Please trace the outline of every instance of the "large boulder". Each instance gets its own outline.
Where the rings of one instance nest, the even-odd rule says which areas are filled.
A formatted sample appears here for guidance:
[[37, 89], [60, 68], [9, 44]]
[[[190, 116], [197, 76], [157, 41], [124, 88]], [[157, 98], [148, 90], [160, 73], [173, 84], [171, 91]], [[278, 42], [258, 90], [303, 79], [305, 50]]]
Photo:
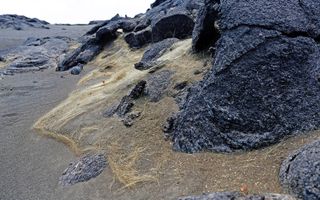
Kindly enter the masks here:
[[320, 140], [316, 141], [303, 147], [297, 151], [291, 154], [283, 163], [280, 172], [280, 180], [283, 186], [291, 193], [292, 193], [301, 199], [310, 200], [316, 200], [320, 199]]
[[192, 35], [192, 31], [194, 27], [194, 22], [193, 20], [187, 13], [183, 12], [173, 12], [162, 17], [152, 25], [152, 34], [153, 42], [157, 42], [163, 40], [167, 38], [173, 38], [184, 39]]
[[[129, 43], [130, 47], [136, 48], [140, 48], [146, 44], [153, 42], [157, 42], [167, 38], [175, 37], [180, 39], [188, 37], [192, 35], [192, 31], [194, 26], [194, 20], [197, 12], [204, 3], [204, 0], [157, 0], [151, 5], [151, 9], [147, 10], [145, 14], [138, 15], [134, 18], [137, 24], [132, 33], [128, 34], [126, 41]], [[144, 42], [142, 44], [136, 45], [138, 43], [134, 33], [138, 33], [138, 37], [143, 35], [140, 33], [148, 33], [148, 40], [141, 40]], [[149, 37], [150, 29], [152, 29], [153, 35]]]
[[124, 38], [127, 43], [128, 43], [131, 48], [140, 48], [144, 46], [152, 41], [152, 32], [150, 28], [149, 27], [137, 32], [133, 32], [126, 34]]
[[146, 70], [152, 67], [157, 64], [157, 61], [156, 60], [166, 52], [175, 42], [180, 41], [176, 38], [169, 38], [167, 39], [166, 39], [157, 43], [152, 44], [145, 52], [140, 62], [139, 62], [135, 64], [135, 68], [139, 70]]
[[[191, 153], [202, 151], [230, 152], [240, 150], [249, 150], [261, 148], [278, 142], [290, 135], [320, 128], [320, 86], [319, 82], [320, 70], [320, 56], [319, 47], [316, 41], [318, 30], [316, 25], [311, 28], [306, 25], [315, 23], [316, 12], [312, 12], [313, 8], [303, 10], [297, 0], [286, 1], [278, 0], [273, 1], [255, 0], [250, 1], [244, 0], [230, 1], [222, 1], [220, 5], [221, 9], [219, 27], [223, 27], [220, 38], [217, 43], [217, 48], [212, 69], [207, 73], [203, 81], [191, 88], [181, 111], [177, 114], [170, 132], [175, 150]], [[313, 3], [309, 1], [311, 5], [320, 7], [320, 3]], [[305, 17], [307, 12], [311, 16]], [[256, 20], [249, 21], [251, 17]]]
[[297, 199], [293, 197], [288, 195], [274, 194], [253, 195], [246, 195], [236, 192], [215, 192], [217, 193], [202, 194], [204, 195], [196, 196], [191, 196], [179, 198], [178, 200], [297, 200]]
[[205, 5], [203, 5], [199, 11], [197, 16], [195, 25], [192, 36], [192, 48], [194, 52], [198, 52], [207, 49], [211, 46], [218, 40], [220, 36], [219, 31], [215, 26], [215, 23], [218, 19], [218, 5], [217, 0], [206, 0]]

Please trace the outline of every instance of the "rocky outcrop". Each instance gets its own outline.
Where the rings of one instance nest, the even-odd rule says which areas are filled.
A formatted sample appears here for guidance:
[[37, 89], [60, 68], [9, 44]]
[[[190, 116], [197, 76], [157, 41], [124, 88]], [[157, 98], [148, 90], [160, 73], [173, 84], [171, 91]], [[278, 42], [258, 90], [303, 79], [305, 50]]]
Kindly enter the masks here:
[[152, 44], [145, 52], [140, 62], [135, 64], [135, 68], [139, 70], [146, 70], [152, 67], [157, 64], [157, 61], [156, 60], [164, 54], [175, 42], [179, 41], [178, 39], [174, 38], [170, 38], [161, 41], [157, 43]]
[[105, 156], [102, 154], [95, 154], [91, 155], [87, 155], [81, 158], [77, 161], [70, 163], [68, 167], [63, 173], [59, 180], [60, 184], [64, 186], [69, 186], [73, 185], [77, 183], [89, 181], [91, 179], [96, 177], [101, 174], [106, 167], [107, 166], [107, 162]]
[[131, 48], [140, 48], [152, 42], [158, 42], [167, 38], [171, 38], [175, 37], [181, 39], [191, 36], [194, 25], [194, 15], [203, 3], [203, 0], [187, 0], [183, 1], [171, 0], [161, 2], [157, 2], [144, 14], [137, 15], [133, 18], [123, 17], [116, 15], [111, 19], [100, 23], [87, 32], [82, 46], [69, 54], [59, 64], [58, 71], [62, 71], [70, 69], [80, 63], [85, 64], [92, 60], [95, 56], [99, 54], [105, 45], [109, 42], [117, 38], [117, 31], [121, 29], [126, 33], [124, 38]]
[[69, 47], [69, 43], [73, 40], [63, 37], [55, 37], [53, 38], [49, 37], [47, 38], [30, 38], [22, 45], [15, 49], [10, 50], [3, 55], [2, 55], [6, 60], [8, 64], [0, 73], [5, 74], [10, 74], [26, 72], [33, 71], [38, 71], [44, 69], [57, 67], [57, 60], [59, 56], [67, 51]]
[[240, 150], [250, 150], [264, 147], [276, 143], [290, 135], [319, 128], [320, 124], [320, 86], [319, 82], [320, 64], [320, 56], [319, 47], [316, 41], [320, 30], [317, 16], [320, 7], [320, 3], [313, 1], [303, 1], [293, 0], [287, 1], [277, 0], [273, 1], [255, 0], [232, 0], [230, 1], [221, 1], [219, 26], [221, 30], [221, 36], [216, 45], [217, 49], [215, 54], [213, 67], [206, 75], [203, 81], [191, 88], [182, 109], [177, 116], [170, 134], [175, 150], [191, 153], [202, 151], [230, 152]]
[[0, 29], [5, 29], [9, 28], [17, 30], [22, 30], [28, 28], [37, 28], [48, 29], [50, 28], [46, 25], [49, 25], [49, 23], [45, 21], [37, 19], [38, 18], [29, 18], [24, 16], [16, 15], [0, 15]]
[[103, 48], [107, 43], [112, 41], [116, 39], [118, 35], [118, 30], [121, 29], [125, 32], [133, 31], [137, 24], [136, 19], [132, 18], [123, 18], [117, 15], [111, 19], [99, 24], [86, 33], [87, 38], [86, 38], [81, 46], [72, 52], [65, 56], [65, 58], [59, 62], [59, 67], [58, 65], [57, 71], [64, 71], [69, 69], [79, 64], [86, 64], [93, 59], [101, 52]]
[[133, 32], [129, 33], [124, 37], [125, 41], [129, 44], [130, 48], [140, 48], [144, 46], [152, 41], [152, 33], [151, 28], [146, 28], [137, 32]]
[[[157, 0], [152, 4], [150, 9], [144, 14], [136, 16], [137, 25], [134, 29], [132, 33], [128, 34], [126, 41], [129, 43], [130, 47], [136, 48], [140, 48], [147, 44], [151, 42], [157, 42], [167, 38], [175, 37], [180, 39], [188, 37], [192, 35], [192, 31], [194, 24], [194, 19], [197, 12], [204, 3], [204, 0], [173, 0], [159, 1]], [[143, 35], [145, 37], [140, 37]]]
[[72, 52], [68, 53], [61, 61], [60, 59], [58, 66], [56, 70], [59, 71], [65, 71], [79, 64], [85, 64], [92, 60], [92, 59], [102, 51], [103, 47], [102, 43], [95, 38], [90, 38], [83, 44], [78, 48]]
[[219, 39], [220, 35], [219, 31], [215, 25], [215, 24], [218, 19], [218, 0], [206, 0], [204, 5], [201, 8], [198, 13], [193, 31], [192, 38], [192, 48], [194, 52], [198, 52], [207, 49], [211, 46], [215, 44], [215, 42]]
[[214, 193], [204, 194], [200, 196], [192, 196], [179, 198], [178, 200], [297, 200], [297, 199], [293, 197], [288, 195], [274, 194], [253, 195], [246, 195], [236, 192], [218, 192]]
[[192, 35], [192, 31], [194, 26], [194, 22], [193, 20], [187, 13], [179, 11], [180, 12], [176, 12], [170, 13], [162, 17], [152, 25], [152, 37], [154, 42], [158, 42], [168, 38], [173, 38], [184, 39]]
[[320, 140], [316, 141], [303, 147], [297, 151], [291, 154], [283, 163], [280, 172], [280, 180], [283, 186], [291, 193], [302, 199], [307, 200], [316, 200], [320, 199]]

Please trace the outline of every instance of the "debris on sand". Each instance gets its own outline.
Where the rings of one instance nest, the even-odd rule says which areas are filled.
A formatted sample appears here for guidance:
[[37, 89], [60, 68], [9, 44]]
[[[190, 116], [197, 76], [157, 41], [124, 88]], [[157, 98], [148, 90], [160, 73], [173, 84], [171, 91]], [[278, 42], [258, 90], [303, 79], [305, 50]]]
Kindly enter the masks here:
[[87, 155], [81, 158], [77, 161], [70, 163], [69, 166], [63, 173], [59, 180], [61, 185], [66, 186], [73, 185], [77, 183], [84, 182], [96, 177], [101, 174], [106, 167], [107, 166], [107, 162], [105, 156], [102, 154], [96, 154], [92, 155]]

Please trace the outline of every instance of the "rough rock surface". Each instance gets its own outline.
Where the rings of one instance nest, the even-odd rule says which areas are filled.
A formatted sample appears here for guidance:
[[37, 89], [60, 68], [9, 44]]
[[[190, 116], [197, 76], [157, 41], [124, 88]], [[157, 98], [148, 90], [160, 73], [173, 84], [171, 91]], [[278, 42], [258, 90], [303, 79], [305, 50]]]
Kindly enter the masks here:
[[306, 200], [316, 200], [320, 199], [320, 140], [307, 145], [295, 152], [290, 155], [283, 163], [280, 172], [280, 180], [283, 186], [291, 192], [300, 198]]
[[[129, 43], [130, 47], [140, 48], [147, 44], [151, 42], [157, 42], [163, 39], [172, 37], [183, 38], [191, 36], [194, 23], [193, 21], [197, 13], [197, 12], [204, 3], [204, 0], [161, 0], [157, 0], [152, 4], [150, 9], [144, 14], [135, 16], [137, 24], [132, 33], [128, 34], [128, 38], [126, 41]], [[151, 28], [155, 35], [151, 35]], [[139, 32], [139, 35], [135, 35], [136, 32]], [[175, 24], [179, 24], [178, 26], [174, 27]], [[140, 41], [138, 42], [132, 43], [135, 41]]]
[[101, 174], [107, 165], [106, 157], [102, 154], [95, 154], [93, 155], [87, 155], [79, 159], [78, 161], [70, 163], [69, 167], [64, 171], [62, 176], [59, 179], [60, 184], [64, 186], [68, 186], [73, 185], [80, 182], [85, 182], [91, 179], [96, 177]]
[[173, 38], [184, 39], [192, 35], [192, 31], [194, 27], [194, 22], [193, 20], [187, 13], [178, 11], [180, 12], [176, 12], [170, 13], [162, 17], [152, 25], [152, 37], [154, 42], [162, 41], [163, 40], [167, 38]]
[[78, 48], [72, 52], [67, 55], [63, 60], [61, 60], [57, 69], [59, 71], [64, 71], [70, 69], [70, 68], [79, 64], [86, 64], [93, 59], [101, 52], [103, 48], [107, 43], [112, 41], [116, 39], [118, 35], [118, 30], [121, 29], [125, 32], [129, 32], [134, 30], [137, 25], [137, 19], [133, 18], [124, 18], [117, 15], [110, 20], [107, 20], [99, 24], [86, 33], [83, 44]]
[[30, 38], [22, 45], [15, 49], [10, 50], [3, 55], [2, 55], [6, 60], [9, 64], [2, 69], [0, 73], [6, 74], [10, 74], [26, 72], [33, 71], [39, 71], [39, 70], [53, 67], [53, 68], [57, 66], [57, 60], [59, 56], [67, 51], [69, 47], [69, 43], [72, 41], [70, 38], [60, 37], [49, 37], [45, 38]]
[[204, 5], [201, 8], [198, 13], [192, 35], [192, 48], [194, 52], [198, 52], [207, 49], [214, 44], [219, 39], [220, 35], [219, 30], [215, 27], [215, 23], [218, 19], [218, 0], [206, 0]]
[[145, 28], [145, 29], [135, 32], [127, 33], [129, 34], [125, 35], [125, 40], [129, 45], [132, 48], [140, 48], [149, 43], [152, 41], [152, 33], [151, 28]]
[[147, 80], [146, 84], [145, 93], [149, 98], [151, 102], [156, 102], [160, 101], [165, 91], [168, 87], [171, 81], [171, 77], [173, 74], [173, 72], [169, 70], [164, 70], [162, 71], [156, 72], [150, 76]]
[[293, 197], [288, 195], [274, 194], [254, 195], [244, 195], [240, 193], [236, 192], [215, 192], [217, 193], [212, 193], [206, 194], [199, 196], [192, 196], [179, 198], [178, 200], [297, 200], [297, 199]]
[[16, 15], [0, 15], [0, 29], [4, 29], [11, 28], [17, 30], [22, 30], [28, 28], [36, 28], [49, 29], [49, 27], [47, 26], [49, 23], [45, 21], [34, 18], [29, 18], [24, 16]]
[[152, 44], [145, 52], [140, 62], [135, 64], [135, 68], [139, 70], [146, 70], [150, 68], [156, 64], [156, 62], [157, 58], [161, 57], [175, 42], [179, 41], [178, 39], [174, 38], [169, 38], [156, 43]]
[[255, 0], [232, 0], [230, 1], [222, 1], [220, 5], [220, 16], [219, 25], [222, 29], [220, 38], [216, 45], [215, 61], [212, 68], [201, 82], [193, 87], [189, 93], [182, 109], [177, 115], [171, 135], [175, 150], [191, 153], [206, 150], [220, 152], [229, 152], [239, 150], [252, 150], [273, 144], [290, 135], [319, 128], [320, 124], [320, 86], [319, 82], [320, 64], [320, 56], [319, 47], [316, 41], [320, 30], [318, 26], [317, 13], [320, 9], [320, 3], [313, 1], [303, 1], [293, 0], [287, 1], [277, 0], [273, 1]]
[[134, 105], [134, 100], [136, 100], [141, 97], [144, 93], [144, 92], [146, 85], [146, 81], [142, 80], [143, 81], [138, 82], [130, 91], [128, 95], [124, 96], [120, 101], [120, 102], [116, 104], [107, 110], [104, 114], [105, 117], [112, 117], [113, 115], [117, 115], [118, 117], [123, 118], [127, 115], [126, 114], [130, 113]]
[[68, 53], [61, 61], [60, 59], [57, 69], [57, 71], [64, 71], [69, 69], [79, 64], [85, 64], [90, 61], [93, 57], [97, 55], [101, 52], [102, 48], [101, 44], [94, 38], [92, 38], [88, 40], [78, 48], [72, 52]]

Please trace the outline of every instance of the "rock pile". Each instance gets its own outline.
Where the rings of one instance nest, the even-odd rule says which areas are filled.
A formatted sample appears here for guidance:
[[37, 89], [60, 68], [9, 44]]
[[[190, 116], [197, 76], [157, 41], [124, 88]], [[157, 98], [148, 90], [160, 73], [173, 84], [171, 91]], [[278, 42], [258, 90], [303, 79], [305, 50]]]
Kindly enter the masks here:
[[190, 0], [186, 1], [174, 0], [169, 0], [165, 1], [158, 1], [153, 4], [151, 9], [149, 9], [146, 13], [135, 16], [134, 18], [124, 17], [117, 15], [111, 19], [100, 23], [87, 32], [86, 36], [87, 38], [80, 47], [66, 56], [59, 64], [57, 71], [65, 71], [79, 64], [86, 64], [102, 51], [103, 47], [109, 42], [117, 38], [118, 34], [118, 30], [122, 30], [125, 34], [124, 38], [131, 48], [140, 48], [150, 43], [161, 41], [168, 38], [174, 38], [183, 39], [187, 37], [191, 37], [194, 25], [195, 17], [200, 7], [205, 4], [203, 0]]

